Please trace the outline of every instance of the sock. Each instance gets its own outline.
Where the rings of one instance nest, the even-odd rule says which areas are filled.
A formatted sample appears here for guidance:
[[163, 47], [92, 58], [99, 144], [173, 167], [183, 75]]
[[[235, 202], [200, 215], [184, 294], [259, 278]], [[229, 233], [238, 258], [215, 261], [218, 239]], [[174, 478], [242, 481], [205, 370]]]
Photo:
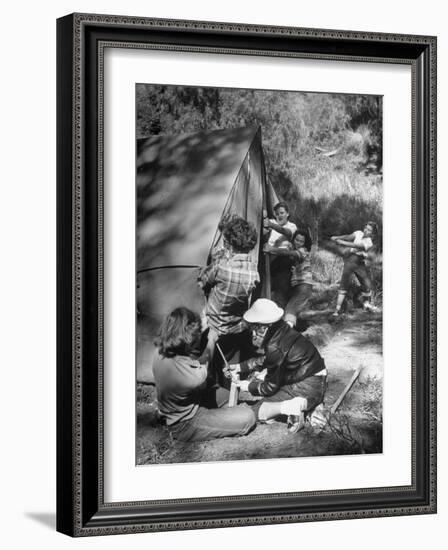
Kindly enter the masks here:
[[258, 412], [258, 417], [260, 421], [266, 421], [267, 419], [266, 413], [265, 410], [264, 404], [262, 404], [259, 409]]
[[299, 415], [302, 411], [306, 410], [307, 404], [307, 398], [297, 397], [290, 400], [284, 401], [280, 404], [280, 410], [281, 414], [288, 415]]

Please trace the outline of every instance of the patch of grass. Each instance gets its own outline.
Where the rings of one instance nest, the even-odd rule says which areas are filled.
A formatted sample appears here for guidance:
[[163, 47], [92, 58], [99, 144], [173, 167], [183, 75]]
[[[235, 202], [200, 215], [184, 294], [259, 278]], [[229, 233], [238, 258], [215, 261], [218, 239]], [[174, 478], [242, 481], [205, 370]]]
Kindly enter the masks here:
[[137, 403], [146, 404], [157, 402], [157, 396], [155, 386], [151, 384], [151, 385], [141, 383], [137, 383], [136, 392]]
[[167, 428], [161, 426], [156, 429], [154, 427], [151, 432], [152, 437], [150, 441], [148, 438], [141, 439], [137, 438], [138, 443], [137, 450], [137, 465], [165, 463], [169, 462], [168, 457], [174, 450], [174, 442], [170, 430]]
[[329, 413], [326, 417], [326, 424], [325, 429], [332, 435], [335, 440], [334, 446], [340, 450], [340, 453], [343, 449], [344, 454], [361, 454], [365, 453], [363, 440], [353, 423], [351, 416], [348, 414], [337, 412], [333, 414]]
[[323, 284], [315, 284], [313, 291], [308, 303], [310, 311], [322, 311], [330, 309], [336, 299], [338, 289], [337, 285], [327, 286]]
[[138, 383], [137, 386], [136, 406], [137, 414], [137, 422], [139, 425], [154, 426], [158, 425], [160, 421], [160, 416], [158, 407], [157, 394], [155, 387], [152, 385]]
[[343, 259], [330, 251], [323, 249], [313, 249], [311, 255], [311, 268], [313, 275], [313, 279], [319, 283], [322, 283], [328, 285], [334, 285], [338, 283], [341, 277], [343, 266]]
[[364, 382], [359, 382], [362, 394], [361, 395], [361, 401], [358, 409], [361, 415], [373, 421], [382, 423], [383, 386], [382, 382], [379, 378], [368, 376]]
[[[314, 291], [309, 303], [311, 309], [320, 310], [332, 308], [335, 303], [339, 284], [342, 274], [344, 261], [342, 257], [329, 250], [321, 249], [313, 249], [311, 255], [311, 267], [313, 275], [314, 285]], [[370, 273], [372, 289], [372, 304], [378, 307], [382, 306], [383, 271], [382, 258], [382, 254], [376, 254], [368, 259], [367, 266]], [[345, 305], [345, 309], [358, 308], [362, 306], [360, 298], [361, 292], [361, 286], [356, 276], [352, 276], [351, 283], [351, 287], [347, 294], [347, 299]]]
[[340, 409], [332, 414], [329, 409], [323, 409], [321, 416], [321, 423], [316, 426], [316, 431], [327, 435], [328, 445], [332, 452], [344, 454], [355, 454], [376, 453], [382, 451], [382, 413], [383, 391], [382, 380], [376, 377], [367, 377], [364, 382], [357, 381], [360, 389], [356, 402], [352, 402], [349, 408], [345, 401]]

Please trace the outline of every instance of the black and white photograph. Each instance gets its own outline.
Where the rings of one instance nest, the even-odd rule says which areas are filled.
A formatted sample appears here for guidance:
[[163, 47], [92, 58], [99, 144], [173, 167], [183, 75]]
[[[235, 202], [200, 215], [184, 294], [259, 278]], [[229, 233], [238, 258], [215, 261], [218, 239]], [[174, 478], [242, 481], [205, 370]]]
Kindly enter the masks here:
[[250, 89], [195, 87], [140, 83], [136, 85], [136, 413], [136, 465], [383, 453], [382, 289], [383, 285], [382, 238], [383, 187], [382, 154], [382, 96]]
[[2, 544], [5, 549], [72, 550], [78, 545], [94, 550], [139, 550], [147, 544], [153, 550], [271, 550], [283, 545], [340, 550], [380, 550], [397, 541], [408, 550], [442, 549], [448, 518], [448, 437], [442, 400], [448, 381], [448, 319], [448, 255], [444, 243], [444, 216], [448, 203], [447, 131], [448, 41], [444, 3], [434, 0], [410, 7], [384, 0], [365, 6], [356, 1], [289, 2], [119, 1], [25, 3], [7, 3], [2, 32], [4, 84], [1, 88], [3, 144], [2, 175], [2, 400]]

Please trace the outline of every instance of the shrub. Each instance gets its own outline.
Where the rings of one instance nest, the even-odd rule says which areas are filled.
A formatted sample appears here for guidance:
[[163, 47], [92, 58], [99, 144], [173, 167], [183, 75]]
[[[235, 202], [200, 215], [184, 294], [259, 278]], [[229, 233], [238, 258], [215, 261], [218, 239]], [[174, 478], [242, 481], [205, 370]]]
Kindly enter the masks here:
[[343, 266], [343, 262], [342, 258], [327, 250], [323, 249], [318, 249], [313, 248], [311, 255], [311, 268], [314, 280], [320, 283], [331, 285], [338, 283], [341, 277]]

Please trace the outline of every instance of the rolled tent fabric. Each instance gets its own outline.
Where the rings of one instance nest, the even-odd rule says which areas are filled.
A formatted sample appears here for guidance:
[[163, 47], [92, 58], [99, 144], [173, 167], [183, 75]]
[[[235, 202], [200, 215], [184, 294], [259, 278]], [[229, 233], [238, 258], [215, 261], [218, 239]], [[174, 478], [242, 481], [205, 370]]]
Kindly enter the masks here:
[[221, 217], [230, 214], [237, 214], [255, 225], [258, 235], [257, 245], [252, 252], [253, 260], [258, 264], [262, 280], [264, 259], [261, 252], [262, 212], [265, 207], [271, 215], [276, 194], [267, 182], [261, 139], [261, 127], [244, 127], [173, 136], [159, 135], [137, 140], [137, 228], [136, 232], [137, 250], [137, 380], [152, 381], [152, 359], [154, 352], [153, 340], [164, 317], [176, 307], [185, 306], [199, 313], [204, 305], [204, 297], [197, 284], [197, 265], [204, 266], [209, 262], [212, 250], [222, 246], [222, 239], [218, 227]]

